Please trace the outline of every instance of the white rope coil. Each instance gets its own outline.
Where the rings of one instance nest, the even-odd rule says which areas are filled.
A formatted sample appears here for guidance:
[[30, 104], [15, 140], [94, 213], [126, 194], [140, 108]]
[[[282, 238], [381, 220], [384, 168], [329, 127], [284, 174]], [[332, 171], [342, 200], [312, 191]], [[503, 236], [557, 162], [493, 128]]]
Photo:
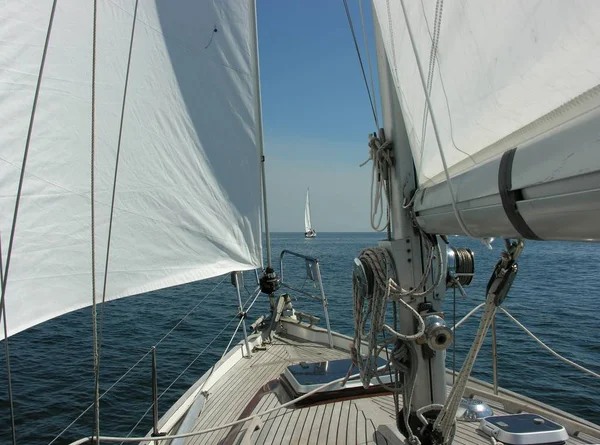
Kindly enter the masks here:
[[[392, 148], [390, 140], [383, 142], [377, 137], [370, 135], [369, 146], [369, 158], [359, 166], [365, 166], [369, 161], [373, 162], [372, 176], [371, 181], [371, 213], [370, 218], [371, 226], [376, 232], [381, 232], [387, 229], [390, 223], [390, 218], [389, 207], [389, 198], [386, 191], [386, 183], [393, 164], [392, 157]], [[384, 213], [386, 216], [385, 225], [382, 224]], [[384, 206], [384, 197], [385, 196], [386, 203]]]
[[[362, 251], [359, 258], [373, 274], [373, 288], [371, 298], [361, 293], [357, 282], [355, 281], [353, 291], [355, 326], [354, 342], [351, 349], [353, 358], [359, 369], [363, 386], [367, 388], [374, 377], [379, 378], [377, 371], [377, 360], [384, 349], [388, 347], [390, 341], [385, 339], [385, 333], [391, 334], [393, 340], [400, 340], [411, 342], [422, 336], [425, 330], [425, 323], [420, 314], [408, 303], [403, 298], [418, 292], [416, 290], [406, 291], [396, 284], [394, 264], [388, 251], [384, 248], [370, 248]], [[416, 332], [412, 334], [405, 334], [398, 332], [392, 327], [385, 323], [387, 304], [391, 299], [406, 307], [412, 314], [417, 322]], [[403, 357], [392, 357], [391, 362], [398, 371], [405, 372], [401, 364]], [[392, 391], [400, 391], [402, 388], [393, 388]], [[368, 325], [368, 332], [364, 331]]]

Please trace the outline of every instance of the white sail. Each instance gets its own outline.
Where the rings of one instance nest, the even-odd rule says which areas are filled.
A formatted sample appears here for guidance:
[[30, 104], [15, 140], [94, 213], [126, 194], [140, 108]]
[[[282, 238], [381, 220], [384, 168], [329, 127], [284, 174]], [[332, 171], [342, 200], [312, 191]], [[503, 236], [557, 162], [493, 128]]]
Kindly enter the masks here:
[[[433, 113], [437, 122], [441, 143], [451, 175], [460, 173], [495, 156], [598, 106], [598, 86], [600, 82], [600, 58], [595, 57], [600, 46], [600, 3], [592, 0], [528, 2], [513, 0], [492, 2], [476, 1], [431, 2], [405, 1], [406, 16], [411, 26], [415, 46], [423, 67], [425, 82], [430, 91]], [[445, 176], [430, 116], [427, 112], [425, 95], [400, 1], [374, 0], [375, 11], [382, 34], [386, 53], [399, 96], [421, 187], [443, 181]]]
[[311, 222], [310, 207], [309, 190], [307, 189], [306, 199], [305, 210], [305, 233], [311, 232], [312, 228]]
[[[257, 116], [255, 14], [252, 1], [143, 1], [139, 2], [124, 115], [108, 271], [107, 300], [207, 278], [231, 271], [258, 268], [262, 264]], [[91, 142], [92, 2], [60, 0], [55, 13], [35, 116], [7, 284], [6, 307], [9, 335], [92, 302], [90, 150]], [[0, 122], [0, 230], [3, 267], [6, 263], [18, 182], [52, 2], [39, 0], [35, 6], [16, 0], [3, 4], [0, 31]], [[116, 156], [135, 1], [99, 1], [97, 23], [95, 153], [95, 207], [96, 293], [101, 301]]]

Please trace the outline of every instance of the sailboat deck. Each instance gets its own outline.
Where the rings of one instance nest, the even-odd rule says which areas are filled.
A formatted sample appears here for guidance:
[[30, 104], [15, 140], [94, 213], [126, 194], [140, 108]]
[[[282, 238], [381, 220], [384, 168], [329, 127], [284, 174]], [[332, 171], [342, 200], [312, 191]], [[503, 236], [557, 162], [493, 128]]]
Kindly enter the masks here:
[[[294, 338], [277, 336], [266, 350], [256, 351], [250, 359], [242, 359], [210, 389], [206, 404], [192, 430], [197, 431], [209, 428], [276, 407], [280, 404], [275, 394], [266, 390], [261, 395], [261, 390], [270, 381], [278, 378], [288, 365], [304, 361], [317, 361], [334, 360], [348, 357], [348, 353], [322, 345]], [[373, 444], [384, 444], [388, 441], [376, 431], [379, 425], [395, 423], [395, 410], [392, 395], [340, 401], [295, 409], [283, 408], [263, 417], [261, 428], [251, 433], [250, 444]], [[240, 444], [251, 422], [247, 422], [241, 426], [229, 428], [189, 438], [185, 443], [189, 445], [212, 444]], [[459, 422], [454, 444], [485, 444], [489, 441], [477, 432], [478, 423]], [[567, 443], [571, 445], [589, 444], [594, 443], [583, 438], [572, 437]], [[498, 404], [489, 403], [497, 414], [504, 413]]]

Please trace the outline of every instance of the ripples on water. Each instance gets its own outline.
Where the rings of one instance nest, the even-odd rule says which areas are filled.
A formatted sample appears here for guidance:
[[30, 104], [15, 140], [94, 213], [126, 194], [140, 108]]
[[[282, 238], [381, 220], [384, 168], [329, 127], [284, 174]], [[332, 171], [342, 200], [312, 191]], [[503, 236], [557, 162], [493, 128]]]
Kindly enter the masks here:
[[[519, 263], [519, 273], [504, 307], [553, 349], [588, 368], [600, 373], [600, 339], [596, 317], [597, 310], [600, 250], [597, 244], [540, 242], [528, 242]], [[18, 438], [20, 444], [47, 444], [91, 403], [93, 386], [91, 324], [90, 309], [75, 312], [35, 327], [10, 339], [11, 357]], [[212, 289], [222, 281], [222, 277], [108, 303], [106, 307], [101, 364], [101, 391], [105, 390], [120, 377]], [[600, 424], [600, 382], [558, 361], [542, 349], [503, 315], [498, 314], [499, 382], [501, 386], [543, 401]], [[159, 401], [161, 414], [220, 357], [236, 325], [237, 308], [235, 290], [227, 278], [157, 349], [159, 393], [165, 390], [192, 361], [196, 360]], [[316, 239], [306, 241], [300, 233], [273, 235], [274, 252], [278, 254], [283, 247], [320, 258], [333, 328], [346, 334], [353, 333], [351, 285], [352, 260], [362, 248], [376, 244], [378, 234], [336, 234], [320, 233]], [[149, 355], [101, 400], [101, 432], [106, 435], [126, 435], [151, 405], [151, 363]], [[467, 290], [469, 297], [456, 296], [457, 320], [483, 300], [486, 283], [499, 254], [501, 245], [497, 240], [491, 252], [477, 242], [462, 238], [452, 238], [453, 245], [471, 247], [476, 253], [476, 279]], [[10, 433], [3, 348], [0, 354], [0, 443], [10, 443]], [[457, 331], [456, 352], [458, 366], [468, 350], [478, 323], [478, 317], [474, 317]], [[91, 433], [92, 416], [90, 411], [55, 443], [64, 444]], [[488, 337], [476, 363], [474, 375], [489, 381], [491, 377], [491, 345]], [[304, 279], [304, 263], [291, 261], [286, 273], [298, 272], [295, 284], [311, 287]], [[294, 306], [320, 315], [320, 304], [301, 298]], [[253, 320], [267, 311], [267, 298], [262, 296], [248, 317]], [[151, 416], [146, 415], [132, 434], [143, 435], [151, 428]], [[228, 330], [197, 360], [197, 355], [229, 321]], [[452, 292], [448, 292], [444, 305], [448, 320], [452, 320]], [[452, 366], [451, 349], [446, 364]], [[252, 284], [252, 275], [248, 274], [246, 284]]]

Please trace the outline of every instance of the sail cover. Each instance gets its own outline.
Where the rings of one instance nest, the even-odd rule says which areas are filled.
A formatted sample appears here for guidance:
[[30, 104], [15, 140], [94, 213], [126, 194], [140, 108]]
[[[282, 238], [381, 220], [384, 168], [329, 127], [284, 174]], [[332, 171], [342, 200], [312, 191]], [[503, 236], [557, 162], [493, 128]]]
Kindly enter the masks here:
[[309, 190], [307, 190], [306, 200], [305, 207], [305, 233], [309, 232], [312, 229], [311, 224], [310, 205], [309, 194]]
[[[135, 0], [106, 1], [98, 1], [96, 60], [96, 99], [94, 179], [96, 292], [101, 301], [107, 250], [113, 180], [117, 177], [106, 296], [108, 300], [211, 277], [232, 271], [259, 268], [262, 262], [260, 208], [257, 57], [254, 4], [250, 0], [186, 1], [139, 1], [131, 54], [130, 49]], [[61, 0], [56, 7], [33, 125], [7, 283], [6, 312], [10, 334], [75, 309], [92, 304], [91, 201], [91, 112], [93, 1]], [[53, 1], [13, 1], [4, 2], [0, 19], [0, 223], [2, 263], [5, 267], [22, 160]], [[118, 170], [116, 165], [122, 104], [125, 101]], [[126, 100], [123, 101], [129, 57], [131, 61]]]
[[[406, 17], [400, 1], [374, 0], [374, 10], [405, 121], [421, 187], [444, 181], [445, 177], [442, 163], [405, 19], [409, 21], [432, 104], [432, 111], [437, 122], [441, 143], [451, 176], [473, 167], [571, 118], [590, 96], [598, 96], [597, 86], [600, 82], [600, 59], [596, 55], [600, 46], [600, 3], [590, 0], [567, 2], [551, 0], [541, 2], [510, 0], [497, 2], [477, 1], [405, 1]], [[565, 119], [556, 119], [561, 113]]]

